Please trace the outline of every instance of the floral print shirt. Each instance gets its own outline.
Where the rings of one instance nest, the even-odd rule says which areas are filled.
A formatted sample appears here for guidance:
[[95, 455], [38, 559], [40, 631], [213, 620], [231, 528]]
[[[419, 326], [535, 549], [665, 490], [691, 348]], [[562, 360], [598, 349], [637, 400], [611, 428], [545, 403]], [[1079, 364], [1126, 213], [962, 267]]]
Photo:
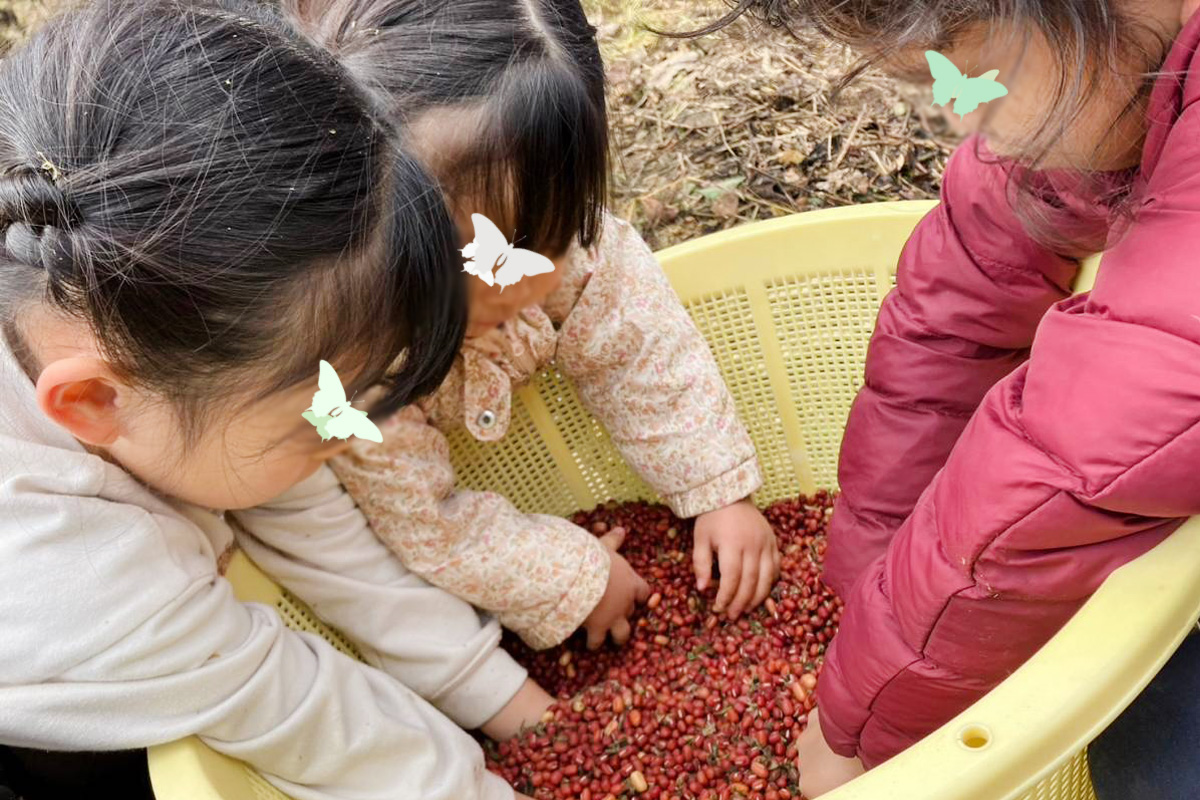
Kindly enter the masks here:
[[564, 640], [579, 627], [604, 595], [609, 573], [609, 554], [592, 534], [559, 517], [522, 513], [499, 494], [457, 490], [444, 430], [463, 424], [477, 440], [496, 441], [508, 432], [513, 390], [552, 362], [573, 381], [582, 403], [606, 427], [623, 456], [680, 517], [693, 517], [743, 499], [763, 484], [753, 446], [704, 339], [689, 318], [648, 246], [628, 223], [607, 215], [601, 239], [590, 250], [576, 246], [567, 259], [561, 287], [544, 302], [482, 337], [467, 340], [448, 378], [433, 396], [398, 413], [384, 424], [382, 445], [355, 438], [349, 451], [333, 460], [333, 468], [381, 537], [412, 572], [495, 615], [534, 648], [547, 648]]

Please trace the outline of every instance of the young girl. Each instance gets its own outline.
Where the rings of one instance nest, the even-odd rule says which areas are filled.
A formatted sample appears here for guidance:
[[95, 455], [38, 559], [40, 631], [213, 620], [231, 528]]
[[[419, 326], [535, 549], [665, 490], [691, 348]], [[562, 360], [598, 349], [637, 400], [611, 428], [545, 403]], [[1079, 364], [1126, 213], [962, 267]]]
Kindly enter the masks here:
[[[974, 0], [933, 0], [861, 3], [798, 0], [746, 4], [794, 24], [813, 23], [899, 76], [930, 82], [924, 50], [939, 50], [968, 75], [996, 69], [1009, 94], [964, 119], [981, 134], [960, 147], [946, 170], [940, 206], [919, 224], [901, 259], [898, 286], [883, 306], [868, 358], [867, 380], [848, 424], [839, 479], [844, 491], [831, 534], [829, 580], [846, 599], [846, 614], [825, 666], [801, 759], [806, 792], [813, 797], [854, 774], [858, 765], [875, 766], [935, 729], [1000, 682], [1053, 635], [1114, 569], [1152, 548], [1200, 507], [1200, 278], [1195, 259], [1200, 231], [1197, 155], [1200, 124], [1193, 101], [1200, 93], [1198, 0]], [[1094, 292], [1067, 299], [1081, 251], [1107, 249]], [[1108, 239], [1088, 236], [1098, 215]], [[1112, 797], [1150, 796], [1127, 790]]]
[[[319, 359], [335, 364], [352, 389], [384, 383], [376, 410], [384, 414], [441, 384], [465, 329], [466, 305], [452, 222], [434, 184], [405, 156], [353, 77], [266, 8], [253, 3], [106, 0], [56, 20], [0, 66], [0, 587], [0, 744], [61, 751], [136, 749], [198, 733], [213, 748], [251, 763], [288, 794], [303, 799], [505, 800], [513, 791], [484, 771], [480, 748], [452, 721], [503, 738], [540, 714], [549, 700], [498, 647], [499, 625], [411, 574], [381, 546], [323, 461], [336, 453], [300, 415], [312, 403]], [[345, 657], [318, 637], [290, 632], [272, 609], [238, 603], [220, 575], [233, 544], [232, 517], [253, 533], [263, 502], [272, 510], [305, 507], [289, 533], [320, 558], [295, 567], [313, 604], [362, 620], [352, 635], [371, 667]], [[382, 376], [404, 350], [405, 366], [388, 380]]]
[[[610, 634], [621, 643], [631, 634], [627, 617], [648, 588], [617, 553], [620, 531], [605, 544], [564, 519], [520, 512], [500, 495], [456, 490], [444, 430], [463, 425], [481, 442], [499, 441], [509, 430], [513, 389], [551, 362], [572, 380], [586, 406], [604, 423], [624, 456], [681, 517], [696, 517], [695, 571], [701, 589], [711, 582], [714, 552], [722, 575], [714, 607], [733, 617], [764, 600], [778, 574], [779, 556], [772, 530], [748, 498], [762, 483], [754, 451], [707, 346], [681, 306], [648, 248], [631, 227], [603, 212], [608, 164], [603, 70], [593, 30], [576, 0], [291, 0], [290, 8], [316, 41], [333, 50], [405, 130], [411, 145], [450, 195], [463, 245], [476, 238], [470, 215], [484, 214], [523, 248], [539, 251], [556, 262], [554, 273], [525, 279], [501, 292], [472, 277], [472, 334], [437, 394], [405, 409], [384, 428], [384, 444], [357, 443], [333, 467], [381, 536], [411, 570], [498, 617], [534, 647], [552, 647], [583, 625], [594, 648]], [[272, 572], [269, 552], [251, 551]]]

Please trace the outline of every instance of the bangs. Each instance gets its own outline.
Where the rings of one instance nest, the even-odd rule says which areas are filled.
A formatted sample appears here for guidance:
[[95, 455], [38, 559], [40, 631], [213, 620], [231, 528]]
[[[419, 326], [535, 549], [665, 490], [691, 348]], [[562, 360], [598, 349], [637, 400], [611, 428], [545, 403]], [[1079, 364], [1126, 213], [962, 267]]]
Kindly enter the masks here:
[[311, 271], [285, 288], [276, 311], [278, 323], [269, 339], [274, 341], [269, 351], [277, 353], [276, 359], [259, 361], [256, 375], [245, 383], [266, 395], [285, 390], [315, 379], [322, 360], [329, 362], [340, 375], [348, 398], [384, 381], [390, 366], [407, 343], [407, 336], [395, 310], [386, 300], [392, 298], [383, 278], [385, 271], [382, 244], [373, 244], [369, 249], [349, 252]]
[[382, 390], [369, 410], [372, 418], [382, 418], [436, 390], [449, 372], [464, 339], [467, 321], [466, 282], [455, 240], [454, 227], [441, 191], [414, 159], [402, 153], [395, 156], [392, 179], [381, 190], [388, 218], [372, 241], [309, 271], [303, 278], [290, 284], [270, 313], [283, 321], [273, 332], [272, 345], [264, 351], [285, 354], [275, 359], [270, 376], [259, 376], [258, 383], [267, 380], [275, 391], [313, 379], [321, 359], [330, 362], [343, 378], [348, 397], [376, 386]]
[[519, 66], [509, 71], [492, 97], [482, 102], [480, 134], [450, 175], [455, 196], [477, 198], [497, 224], [515, 227], [514, 243], [523, 248], [555, 255], [563, 253], [576, 241], [586, 249], [599, 239], [607, 196], [609, 162], [608, 133], [602, 80], [593, 91], [578, 76], [550, 62]]

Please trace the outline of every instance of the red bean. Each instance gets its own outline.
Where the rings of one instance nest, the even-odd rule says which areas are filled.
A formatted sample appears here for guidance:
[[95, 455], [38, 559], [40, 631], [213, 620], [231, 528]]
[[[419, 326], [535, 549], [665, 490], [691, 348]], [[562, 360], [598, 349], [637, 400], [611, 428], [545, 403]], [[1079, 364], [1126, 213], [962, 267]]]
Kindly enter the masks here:
[[795, 766], [796, 744], [811, 710], [826, 643], [831, 640], [841, 616], [841, 602], [819, 581], [831, 495], [820, 492], [817, 497], [778, 502], [764, 512], [779, 538], [783, 575], [764, 605], [733, 623], [711, 612], [712, 593], [696, 593], [690, 558], [692, 523], [676, 519], [666, 508], [642, 503], [610, 504], [571, 516], [573, 523], [598, 535], [622, 528], [627, 534], [622, 551], [633, 567], [656, 587], [634, 623], [633, 637], [625, 648], [588, 651], [576, 640], [537, 654], [509, 635], [504, 645], [559, 702], [544, 716], [542, 725], [489, 752], [488, 767], [535, 800], [792, 800], [800, 797]]

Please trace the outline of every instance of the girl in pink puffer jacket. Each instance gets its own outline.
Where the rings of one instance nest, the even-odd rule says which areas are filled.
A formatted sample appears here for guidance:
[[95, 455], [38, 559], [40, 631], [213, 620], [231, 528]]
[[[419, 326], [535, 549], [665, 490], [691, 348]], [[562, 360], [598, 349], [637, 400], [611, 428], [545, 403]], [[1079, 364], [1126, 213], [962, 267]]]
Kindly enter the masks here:
[[[995, 68], [1010, 93], [964, 118], [979, 135], [961, 146], [946, 170], [940, 206], [921, 222], [901, 256], [897, 288], [885, 302], [869, 350], [865, 382], [848, 423], [840, 468], [841, 498], [833, 523], [826, 579], [846, 600], [846, 612], [822, 674], [816, 714], [801, 744], [804, 790], [816, 796], [897, 753], [943, 724], [1005, 678], [1054, 634], [1114, 569], [1148, 551], [1200, 508], [1200, 184], [1200, 73], [1198, 0], [871, 0], [779, 0], [754, 3], [777, 19], [816, 25], [900, 77], [930, 83], [925, 51], [936, 48], [970, 76]], [[1106, 249], [1094, 292], [1070, 298], [1080, 253]]]

